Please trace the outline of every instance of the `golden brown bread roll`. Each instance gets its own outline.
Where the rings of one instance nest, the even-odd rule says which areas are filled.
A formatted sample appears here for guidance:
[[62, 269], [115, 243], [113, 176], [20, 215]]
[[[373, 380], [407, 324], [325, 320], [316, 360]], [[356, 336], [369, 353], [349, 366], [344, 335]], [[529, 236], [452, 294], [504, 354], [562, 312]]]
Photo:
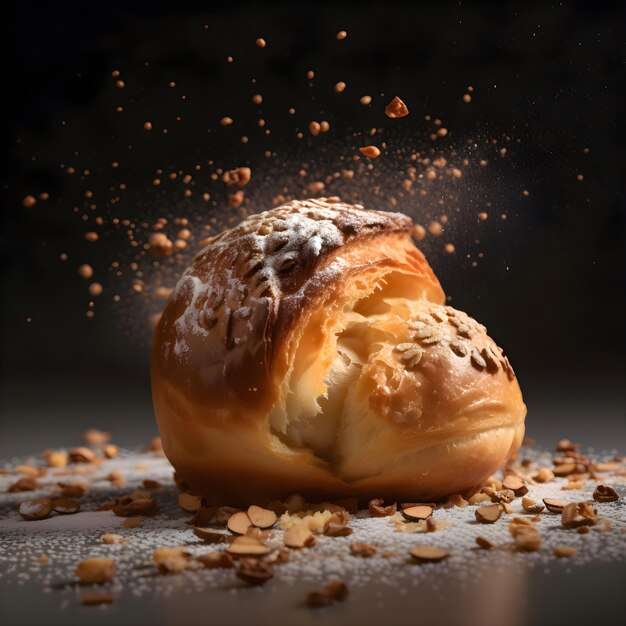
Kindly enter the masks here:
[[401, 214], [372, 211], [330, 200], [295, 201], [254, 216], [211, 240], [193, 261], [170, 296], [155, 334], [152, 363], [153, 401], [165, 452], [181, 480], [212, 503], [240, 506], [260, 504], [298, 492], [312, 502], [357, 495], [362, 502], [375, 496], [391, 500], [430, 500], [477, 486], [517, 450], [523, 437], [526, 408], [509, 361], [487, 335], [485, 328], [463, 313], [446, 306], [443, 290], [421, 252], [412, 244], [412, 220]]

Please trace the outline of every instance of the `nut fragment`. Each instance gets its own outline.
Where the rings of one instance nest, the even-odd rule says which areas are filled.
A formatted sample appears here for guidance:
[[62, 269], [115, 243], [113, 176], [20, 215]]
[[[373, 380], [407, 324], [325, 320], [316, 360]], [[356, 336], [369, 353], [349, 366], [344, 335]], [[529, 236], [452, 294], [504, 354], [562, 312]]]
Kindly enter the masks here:
[[521, 478], [515, 475], [509, 474], [503, 479], [502, 484], [503, 488], [514, 492], [515, 496], [519, 497], [524, 495], [528, 493], [528, 489]]
[[80, 504], [76, 500], [69, 498], [62, 498], [56, 499], [52, 502], [52, 507], [55, 512], [62, 514], [72, 514], [77, 513], [80, 509]]
[[359, 150], [362, 154], [370, 158], [377, 158], [381, 153], [379, 148], [373, 145], [361, 147], [360, 146]]
[[248, 167], [240, 167], [228, 171], [223, 174], [222, 179], [227, 186], [232, 186], [245, 187], [251, 179], [251, 169]]
[[548, 467], [544, 467], [539, 469], [537, 473], [533, 478], [536, 482], [541, 483], [545, 483], [551, 481], [554, 477], [554, 473]]
[[609, 502], [613, 502], [619, 499], [619, 496], [615, 489], [609, 486], [603, 485], [598, 485], [595, 490], [593, 494], [593, 499], [598, 502], [604, 503]]
[[214, 551], [198, 556], [197, 561], [201, 563], [206, 569], [222, 569], [233, 568], [235, 563], [231, 555], [222, 551]]
[[81, 595], [81, 603], [84, 605], [89, 605], [89, 606], [105, 604], [110, 604], [115, 601], [115, 597], [110, 593], [85, 593]]
[[315, 538], [309, 529], [307, 524], [301, 523], [302, 524], [297, 524], [287, 529], [284, 533], [283, 539], [284, 543], [287, 547], [294, 548], [310, 547], [316, 544]]
[[247, 514], [252, 524], [258, 528], [265, 529], [270, 528], [277, 522], [277, 515], [272, 511], [252, 504], [248, 509]]
[[364, 543], [354, 543], [350, 545], [350, 551], [351, 555], [364, 558], [368, 558], [373, 556], [376, 554], [377, 550], [376, 546], [370, 544]]
[[476, 520], [481, 523], [495, 523], [501, 517], [502, 511], [501, 507], [497, 504], [493, 504], [495, 505], [486, 506], [476, 509], [475, 514]]
[[250, 536], [237, 536], [226, 549], [229, 554], [233, 555], [250, 556], [264, 556], [270, 553], [271, 549], [260, 540]]
[[320, 588], [312, 591], [307, 594], [306, 601], [307, 606], [315, 608], [328, 606], [336, 602], [341, 602], [345, 600], [349, 593], [348, 587], [343, 581], [337, 580], [332, 580]]
[[208, 528], [198, 527], [197, 526], [193, 528], [193, 533], [198, 537], [207, 543], [220, 543], [229, 542], [232, 538], [231, 536], [223, 532], [216, 531]]
[[393, 119], [405, 117], [409, 114], [409, 110], [403, 101], [396, 95], [387, 105], [385, 109], [385, 113], [388, 117]]
[[104, 544], [124, 544], [128, 542], [126, 540], [123, 536], [115, 534], [105, 534], [100, 537], [101, 542]]
[[353, 531], [347, 525], [349, 521], [349, 513], [342, 509], [332, 514], [327, 521], [324, 527], [324, 534], [332, 537], [349, 536]]
[[178, 573], [186, 569], [191, 555], [181, 547], [160, 547], [153, 551], [152, 559], [157, 565], [160, 572], [164, 574], [173, 573]]
[[494, 547], [495, 545], [488, 539], [484, 537], [480, 536], [478, 536], [475, 540], [478, 546], [483, 549], [490, 549]]
[[556, 466], [553, 471], [554, 475], [560, 477], [566, 476], [574, 473], [577, 469], [577, 463], [564, 463]]
[[529, 513], [535, 514], [539, 513], [544, 510], [544, 505], [536, 502], [530, 498], [526, 497], [522, 497], [522, 506], [525, 511]]
[[239, 511], [230, 516], [227, 523], [227, 527], [232, 533], [240, 535], [244, 535], [248, 529], [252, 524], [247, 512]]
[[419, 562], [438, 562], [444, 560], [449, 556], [449, 552], [445, 549], [434, 546], [420, 545], [412, 548], [409, 552], [414, 559]]
[[45, 518], [52, 512], [52, 501], [50, 498], [42, 497], [43, 498], [38, 498], [28, 501], [22, 502], [19, 507], [19, 513], [24, 520], [31, 521], [37, 521]]
[[516, 551], [523, 552], [532, 552], [537, 551], [541, 546], [542, 540], [538, 531], [533, 528], [533, 529], [523, 532], [518, 533], [514, 538]]
[[426, 505], [413, 505], [415, 506], [407, 507], [402, 509], [402, 514], [407, 520], [412, 521], [417, 521], [424, 520], [430, 517], [433, 513], [433, 507]]
[[368, 505], [368, 509], [370, 513], [373, 517], [382, 517], [394, 515], [397, 511], [397, 505], [395, 502], [387, 506], [382, 506], [384, 501], [381, 498], [371, 499]]
[[113, 444], [106, 444], [103, 448], [103, 452], [106, 458], [111, 459], [117, 457], [119, 454], [119, 448], [117, 445]]
[[116, 572], [116, 566], [114, 560], [110, 558], [88, 558], [78, 563], [75, 570], [76, 576], [80, 579], [81, 583], [90, 584], [106, 582], [112, 580]]
[[595, 525], [597, 521], [595, 511], [591, 505], [582, 501], [581, 503], [571, 503], [563, 508], [561, 516], [561, 523], [566, 528], [575, 528], [581, 526], [586, 526]]
[[81, 446], [69, 450], [69, 461], [75, 463], [91, 463], [95, 460], [96, 456], [94, 452], [88, 448]]
[[26, 476], [21, 478], [10, 486], [7, 491], [12, 492], [33, 491], [39, 486], [37, 481], [34, 477], [30, 476]]
[[68, 460], [68, 456], [67, 452], [61, 451], [47, 450], [43, 452], [43, 457], [50, 467], [63, 467], [67, 465]]
[[121, 517], [132, 517], [140, 515], [148, 515], [154, 513], [157, 509], [156, 501], [151, 498], [147, 498], [133, 499], [129, 497], [125, 497], [118, 501], [112, 509], [114, 514]]
[[556, 499], [552, 498], [544, 498], [543, 501], [549, 512], [561, 514], [565, 507], [569, 505], [571, 502]]
[[187, 493], [180, 493], [178, 496], [178, 501], [179, 507], [183, 510], [187, 512], [197, 512], [201, 507], [201, 497]]
[[512, 490], [508, 489], [503, 489], [494, 492], [491, 496], [492, 502], [497, 503], [511, 503], [515, 498], [515, 494]]
[[559, 558], [569, 558], [577, 554], [577, 549], [573, 547], [569, 546], [556, 546], [553, 550], [554, 555]]
[[92, 429], [85, 430], [83, 434], [83, 438], [89, 446], [100, 447], [109, 442], [111, 438], [111, 434], [97, 429]]
[[236, 575], [243, 580], [251, 584], [256, 585], [263, 584], [274, 576], [274, 568], [272, 564], [268, 562], [252, 558], [244, 558], [239, 561], [239, 565], [237, 569]]

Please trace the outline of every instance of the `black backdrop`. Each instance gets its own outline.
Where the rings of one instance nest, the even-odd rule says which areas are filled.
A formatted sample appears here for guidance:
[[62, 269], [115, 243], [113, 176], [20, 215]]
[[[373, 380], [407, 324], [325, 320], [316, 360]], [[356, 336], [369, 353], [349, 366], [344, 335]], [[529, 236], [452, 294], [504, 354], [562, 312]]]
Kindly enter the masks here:
[[[62, 380], [65, 402], [88, 381], [114, 380], [125, 389], [116, 400], [138, 393], [149, 415], [147, 343], [130, 309], [103, 304], [93, 320], [85, 319], [85, 286], [74, 269], [87, 256], [81, 222], [73, 212], [70, 185], [59, 171], [59, 163], [74, 160], [92, 168], [100, 185], [107, 185], [105, 166], [125, 149], [125, 182], [135, 187], [132, 198], [143, 216], [151, 216], [151, 190], [144, 188], [147, 174], [165, 161], [185, 167], [206, 156], [206, 140], [192, 123], [165, 146], [143, 143], [142, 119], [176, 112], [156, 88], [174, 77], [189, 86], [190, 93], [207, 92], [215, 110], [207, 111], [192, 102], [185, 111], [186, 119], [225, 115], [245, 120], [244, 104], [255, 91], [248, 80], [235, 81], [222, 60], [232, 50], [240, 66], [252, 63], [259, 51], [252, 43], [260, 34], [268, 40], [268, 59], [261, 69], [244, 73], [264, 79], [265, 118], [274, 119], [271, 149], [289, 151], [283, 102], [310, 65], [331, 85], [345, 79], [355, 96], [371, 92], [400, 93], [418, 116], [428, 112], [443, 118], [457, 137], [509, 133], [521, 138], [504, 173], [496, 169], [482, 181], [509, 212], [509, 221], [491, 229], [483, 242], [485, 257], [477, 269], [433, 248], [428, 255], [454, 305], [473, 314], [507, 350], [520, 378], [531, 412], [535, 402], [586, 401], [591, 410], [577, 416], [594, 424], [593, 403], [610, 405], [613, 419], [623, 420], [625, 231], [622, 143], [617, 139], [622, 110], [625, 9], [604, 3], [320, 2], [316, 3], [72, 2], [38, 3], [23, 1], [10, 6], [5, 24], [5, 95], [9, 164], [2, 172], [1, 318], [2, 416], [6, 433], [15, 408]], [[216, 131], [209, 151], [231, 161], [247, 161], [256, 172], [264, 167], [259, 144], [243, 147]], [[127, 82], [143, 85], [133, 98], [143, 106], [118, 119], [111, 114], [118, 96], [111, 88], [111, 70], [120, 67]], [[20, 203], [25, 193], [48, 191], [52, 200], [27, 211]], [[95, 267], [114, 258], [105, 244], [89, 248], [89, 260]], [[87, 400], [77, 426], [92, 425], [98, 412]], [[469, 83], [477, 88], [471, 109], [459, 101]], [[336, 42], [333, 34], [343, 27], [350, 33], [346, 42]], [[72, 262], [64, 266], [58, 262], [59, 251], [67, 251]], [[336, 119], [339, 126], [349, 113], [338, 104]], [[306, 113], [320, 104], [311, 99], [301, 104]], [[519, 201], [522, 187], [531, 193], [526, 201]], [[570, 415], [560, 414], [565, 432]]]

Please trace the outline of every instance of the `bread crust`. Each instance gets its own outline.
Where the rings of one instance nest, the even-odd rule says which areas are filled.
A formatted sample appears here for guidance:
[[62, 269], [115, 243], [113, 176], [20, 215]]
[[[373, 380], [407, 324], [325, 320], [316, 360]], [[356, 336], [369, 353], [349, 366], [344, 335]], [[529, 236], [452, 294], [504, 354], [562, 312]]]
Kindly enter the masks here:
[[[241, 506], [255, 502], [261, 504], [297, 491], [313, 501], [345, 497], [440, 497], [485, 479], [521, 441], [525, 408], [512, 368], [475, 321], [467, 359], [461, 360], [450, 348], [458, 329], [452, 319], [472, 320], [442, 305], [446, 296], [426, 260], [411, 240], [412, 222], [405, 215], [365, 210], [361, 207], [322, 199], [293, 202], [254, 216], [209, 241], [207, 246], [196, 256], [170, 296], [155, 333], [152, 360], [153, 401], [165, 453], [190, 489], [215, 503]], [[337, 356], [337, 339], [350, 317], [368, 319], [369, 328], [385, 337], [385, 346], [363, 364], [361, 377], [337, 409], [336, 440], [331, 453], [321, 455], [302, 435], [321, 398], [335, 391], [311, 371], [325, 372]], [[417, 347], [427, 354], [417, 372], [407, 372], [402, 351], [395, 348], [414, 339], [419, 316], [430, 315], [434, 306], [445, 321], [434, 321], [445, 340]], [[498, 371], [478, 371], [471, 359], [473, 350], [487, 350]], [[395, 377], [405, 385], [385, 399], [382, 390]], [[396, 419], [411, 414], [416, 396], [423, 404], [418, 420]], [[310, 399], [310, 407], [289, 411], [293, 397]], [[372, 451], [365, 444], [368, 432], [381, 438]], [[377, 314], [382, 302], [386, 308], [400, 307], [391, 314]], [[470, 412], [476, 417], [469, 427]]]

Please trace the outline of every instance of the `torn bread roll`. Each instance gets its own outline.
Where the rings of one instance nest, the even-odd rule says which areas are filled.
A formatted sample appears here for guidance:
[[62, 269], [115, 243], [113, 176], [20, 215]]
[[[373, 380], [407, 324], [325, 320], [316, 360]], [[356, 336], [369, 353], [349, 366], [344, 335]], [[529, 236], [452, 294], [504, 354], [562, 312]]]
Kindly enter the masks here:
[[298, 492], [311, 502], [356, 495], [362, 502], [377, 496], [386, 500], [433, 500], [477, 486], [518, 450], [523, 436], [526, 407], [509, 361], [486, 333], [486, 329], [464, 313], [444, 305], [444, 292], [424, 257], [411, 240], [412, 221], [405, 215], [367, 210], [328, 199], [290, 202], [270, 211], [252, 216], [209, 241], [181, 278], [169, 298], [155, 334], [152, 362], [153, 401], [165, 453], [190, 492], [204, 496], [209, 503], [239, 506], [260, 504]]

